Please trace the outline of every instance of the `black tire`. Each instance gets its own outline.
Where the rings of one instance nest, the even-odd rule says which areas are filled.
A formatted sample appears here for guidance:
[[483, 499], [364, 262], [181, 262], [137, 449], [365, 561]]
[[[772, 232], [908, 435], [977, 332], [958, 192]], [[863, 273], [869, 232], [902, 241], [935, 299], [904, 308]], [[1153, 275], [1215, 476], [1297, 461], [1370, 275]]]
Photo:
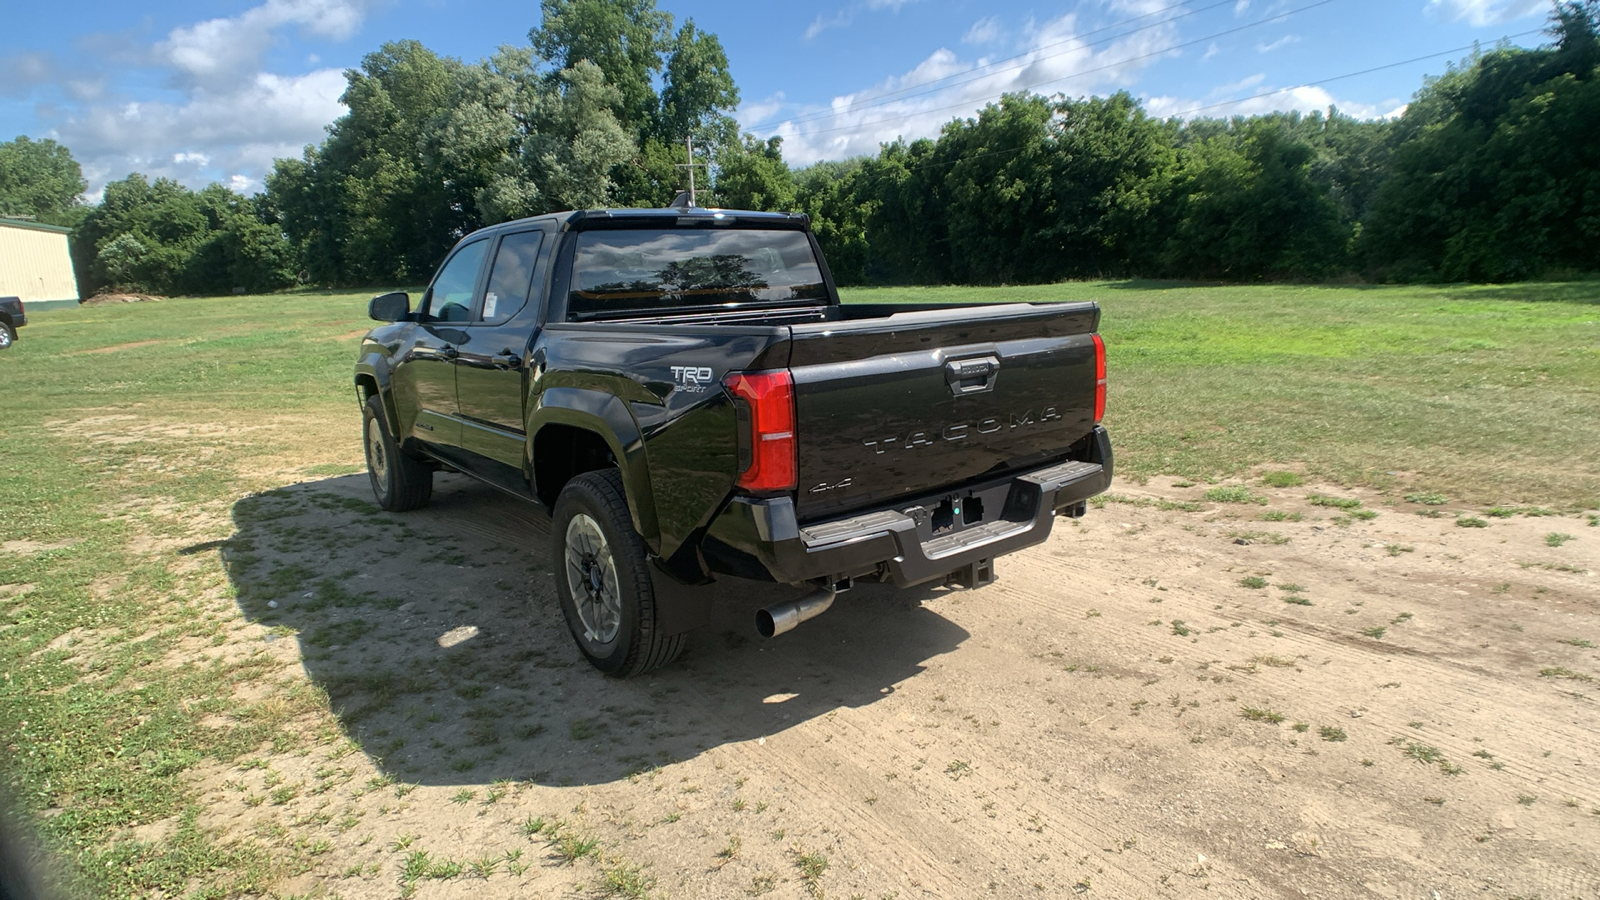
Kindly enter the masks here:
[[0, 322], [0, 350], [5, 350], [10, 348], [16, 339], [16, 333], [13, 327], [7, 322]]
[[431, 497], [433, 470], [428, 463], [402, 452], [387, 422], [380, 396], [372, 394], [363, 406], [363, 442], [366, 452], [369, 476], [376, 499], [381, 508], [391, 511], [411, 510], [425, 505]]
[[645, 543], [633, 527], [620, 474], [614, 468], [580, 474], [565, 485], [555, 504], [552, 519], [552, 566], [558, 594], [569, 629], [583, 654], [600, 671], [619, 678], [638, 676], [674, 661], [687, 642], [687, 634], [665, 636], [660, 632]]

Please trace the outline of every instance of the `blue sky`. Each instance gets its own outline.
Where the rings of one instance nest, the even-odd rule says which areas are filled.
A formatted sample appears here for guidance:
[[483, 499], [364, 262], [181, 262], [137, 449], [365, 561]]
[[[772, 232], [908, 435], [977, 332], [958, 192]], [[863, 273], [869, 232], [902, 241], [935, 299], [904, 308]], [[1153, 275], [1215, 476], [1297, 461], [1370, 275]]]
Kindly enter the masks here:
[[[761, 136], [780, 135], [793, 165], [875, 152], [881, 141], [932, 136], [951, 118], [969, 116], [1004, 92], [1022, 90], [1077, 96], [1129, 90], [1155, 115], [1188, 117], [1336, 106], [1361, 118], [1397, 114], [1427, 75], [1441, 73], [1477, 41], [1488, 47], [1509, 34], [1524, 47], [1540, 44], [1550, 0], [1090, 0], [1051, 3], [1022, 0], [833, 0], [763, 4], [725, 0], [658, 0], [659, 7], [720, 35], [742, 94], [741, 124]], [[10, 3], [0, 44], [0, 136], [54, 137], [72, 148], [95, 192], [132, 171], [174, 177], [195, 188], [216, 180], [248, 193], [257, 190], [274, 157], [295, 156], [342, 112], [343, 71], [385, 41], [414, 37], [441, 54], [477, 61], [502, 44], [524, 44], [538, 17], [538, 4], [461, 0], [241, 0], [237, 2], [167, 2], [152, 10], [101, 0], [65, 5]], [[1443, 55], [1349, 78], [1344, 76], [1445, 51]]]

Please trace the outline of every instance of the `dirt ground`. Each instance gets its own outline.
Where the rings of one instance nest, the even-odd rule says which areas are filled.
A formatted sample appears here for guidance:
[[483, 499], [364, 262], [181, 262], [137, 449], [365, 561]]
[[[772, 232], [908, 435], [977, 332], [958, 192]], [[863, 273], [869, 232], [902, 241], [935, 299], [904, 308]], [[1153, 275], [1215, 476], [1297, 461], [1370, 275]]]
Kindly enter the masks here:
[[[373, 511], [364, 474], [299, 484], [242, 501], [232, 511], [237, 534], [218, 545], [248, 623], [206, 654], [260, 654], [286, 666], [276, 690], [325, 689], [347, 741], [201, 772], [211, 826], [235, 834], [285, 832], [318, 848], [314, 870], [278, 887], [280, 893], [372, 897], [568, 897], [615, 893], [661, 897], [1518, 897], [1600, 898], [1600, 709], [1600, 531], [1583, 518], [1516, 515], [1462, 528], [1452, 506], [1424, 507], [1335, 488], [1251, 488], [1267, 505], [1199, 503], [1207, 485], [1118, 484], [1118, 499], [1058, 527], [1048, 543], [999, 560], [997, 583], [974, 591], [857, 586], [822, 617], [773, 642], [754, 638], [753, 610], [797, 591], [737, 581], [717, 585], [717, 617], [673, 668], [631, 681], [606, 680], [584, 664], [565, 632], [549, 578], [545, 515], [458, 476], [440, 476], [433, 505], [399, 517]], [[1306, 502], [1317, 492], [1365, 501], [1373, 520]]]

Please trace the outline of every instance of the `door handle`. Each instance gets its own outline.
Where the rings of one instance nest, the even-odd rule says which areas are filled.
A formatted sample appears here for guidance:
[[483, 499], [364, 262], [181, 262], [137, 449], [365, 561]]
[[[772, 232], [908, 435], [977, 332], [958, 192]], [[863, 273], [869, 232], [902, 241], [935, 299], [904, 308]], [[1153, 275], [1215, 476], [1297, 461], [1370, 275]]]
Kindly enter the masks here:
[[520, 369], [522, 361], [520, 355], [508, 350], [496, 355], [493, 359], [494, 367], [505, 370], [513, 370]]
[[441, 358], [454, 361], [459, 356], [459, 352], [456, 348], [447, 346], [440, 351]]
[[951, 361], [945, 365], [945, 377], [952, 392], [957, 396], [988, 391], [993, 388], [1000, 366], [999, 358], [992, 356], [979, 358]]

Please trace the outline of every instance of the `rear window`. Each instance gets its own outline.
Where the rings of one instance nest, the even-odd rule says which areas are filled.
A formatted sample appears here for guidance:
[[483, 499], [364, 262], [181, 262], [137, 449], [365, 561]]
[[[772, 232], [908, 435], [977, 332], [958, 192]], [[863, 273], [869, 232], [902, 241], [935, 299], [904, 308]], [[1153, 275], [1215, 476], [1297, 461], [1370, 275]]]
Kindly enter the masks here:
[[761, 303], [827, 301], [820, 268], [805, 232], [786, 230], [726, 229], [591, 230], [578, 233], [568, 311], [577, 314], [602, 314], [615, 311], [652, 310]]

